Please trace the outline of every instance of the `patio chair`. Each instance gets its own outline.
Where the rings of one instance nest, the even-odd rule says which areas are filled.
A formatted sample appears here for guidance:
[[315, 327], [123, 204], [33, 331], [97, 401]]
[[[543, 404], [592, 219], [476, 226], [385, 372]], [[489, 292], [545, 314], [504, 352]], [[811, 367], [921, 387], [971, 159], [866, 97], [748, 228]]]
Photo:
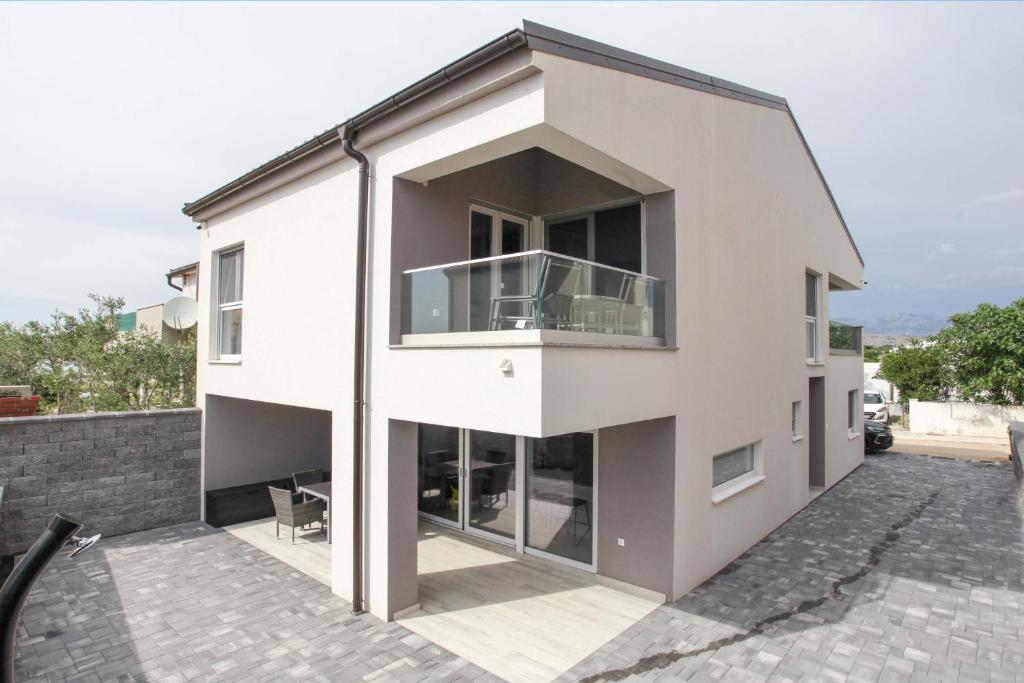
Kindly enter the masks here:
[[[573, 296], [577, 291], [582, 269], [581, 264], [572, 261], [567, 257], [554, 257], [544, 253], [541, 264], [536, 292], [532, 294], [521, 294], [497, 296], [491, 298], [489, 330], [503, 330], [506, 323], [519, 323], [528, 328], [551, 329], [561, 329], [569, 325], [570, 307]], [[514, 314], [503, 313], [503, 307], [513, 305]]]
[[275, 534], [278, 539], [280, 525], [284, 524], [291, 528], [292, 540], [293, 545], [295, 541], [295, 528], [319, 521], [321, 534], [325, 534], [325, 527], [323, 521], [325, 506], [324, 501], [317, 499], [297, 503], [295, 494], [288, 490], [268, 486], [274, 506], [276, 521]]
[[[311, 484], [322, 483], [324, 480], [324, 471], [316, 469], [314, 470], [308, 470], [297, 472], [292, 474], [293, 482], [297, 492], [300, 486], [306, 486]], [[304, 500], [309, 500], [314, 497], [304, 494]]]

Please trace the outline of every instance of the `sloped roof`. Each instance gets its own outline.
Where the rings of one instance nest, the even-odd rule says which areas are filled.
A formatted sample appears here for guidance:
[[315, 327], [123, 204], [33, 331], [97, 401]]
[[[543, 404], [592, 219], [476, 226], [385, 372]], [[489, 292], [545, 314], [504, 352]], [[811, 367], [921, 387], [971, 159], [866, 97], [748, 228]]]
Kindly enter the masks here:
[[515, 29], [486, 44], [339, 124], [334, 126], [183, 207], [182, 212], [189, 216], [259, 180], [277, 172], [323, 147], [340, 144], [338, 130], [347, 127], [359, 128], [384, 117], [417, 99], [503, 56], [521, 49], [529, 49], [556, 55], [668, 83], [783, 111], [789, 115], [801, 141], [860, 263], [864, 264], [863, 259], [821, 170], [786, 100], [761, 91], [525, 20], [522, 29]]

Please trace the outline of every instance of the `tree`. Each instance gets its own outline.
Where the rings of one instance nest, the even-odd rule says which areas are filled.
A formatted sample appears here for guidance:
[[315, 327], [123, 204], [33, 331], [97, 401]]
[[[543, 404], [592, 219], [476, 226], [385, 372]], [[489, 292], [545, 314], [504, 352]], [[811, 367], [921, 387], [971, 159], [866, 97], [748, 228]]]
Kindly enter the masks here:
[[910, 346], [891, 349], [881, 356], [880, 366], [877, 376], [896, 385], [904, 402], [912, 398], [920, 400], [935, 401], [946, 400], [949, 396], [949, 372], [944, 360], [942, 350], [933, 343], [916, 341]]
[[962, 400], [1001, 404], [1024, 405], [1024, 297], [1004, 307], [981, 303], [974, 311], [950, 316], [951, 325], [935, 335], [936, 345], [942, 348], [948, 367], [951, 387]]
[[62, 413], [104, 410], [141, 410], [159, 407], [175, 407], [193, 405], [195, 392], [195, 335], [189, 332], [182, 341], [168, 342], [145, 330], [118, 332], [118, 315], [124, 304], [124, 299], [91, 295], [94, 309], [80, 309], [76, 315], [55, 311], [49, 324], [34, 321], [20, 327], [0, 322], [0, 384], [29, 384], [41, 396], [43, 409], [49, 412]]
[[891, 349], [894, 348], [890, 345], [884, 345], [882, 346], [865, 346], [863, 353], [864, 362], [880, 362], [883, 355]]

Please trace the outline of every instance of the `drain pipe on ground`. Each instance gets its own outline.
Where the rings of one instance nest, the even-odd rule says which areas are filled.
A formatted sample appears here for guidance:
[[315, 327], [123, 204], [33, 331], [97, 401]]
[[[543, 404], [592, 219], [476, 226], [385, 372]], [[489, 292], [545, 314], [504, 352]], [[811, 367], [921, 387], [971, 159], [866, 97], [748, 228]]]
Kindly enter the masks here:
[[364, 611], [363, 580], [363, 529], [364, 427], [365, 393], [364, 381], [365, 371], [366, 278], [367, 266], [368, 199], [369, 187], [368, 181], [369, 163], [365, 155], [354, 148], [353, 141], [356, 131], [352, 126], [344, 125], [338, 131], [345, 154], [359, 163], [356, 266], [356, 297], [354, 347], [353, 404], [353, 520], [352, 613], [358, 615]]

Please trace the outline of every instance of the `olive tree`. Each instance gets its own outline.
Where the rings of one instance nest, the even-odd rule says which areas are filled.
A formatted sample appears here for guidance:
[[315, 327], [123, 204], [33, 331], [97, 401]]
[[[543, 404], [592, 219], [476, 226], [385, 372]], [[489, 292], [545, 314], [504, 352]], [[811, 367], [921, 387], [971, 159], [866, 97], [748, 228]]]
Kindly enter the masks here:
[[9, 323], [0, 323], [0, 384], [29, 384], [41, 396], [43, 409], [48, 412], [61, 413], [107, 410], [142, 410], [159, 407], [193, 406], [195, 391], [195, 333], [185, 334], [181, 340], [168, 341], [147, 330], [119, 332], [118, 315], [124, 305], [124, 299], [91, 295], [93, 309], [82, 308], [74, 314], [58, 311], [52, 314], [50, 323], [34, 321], [19, 327]]

